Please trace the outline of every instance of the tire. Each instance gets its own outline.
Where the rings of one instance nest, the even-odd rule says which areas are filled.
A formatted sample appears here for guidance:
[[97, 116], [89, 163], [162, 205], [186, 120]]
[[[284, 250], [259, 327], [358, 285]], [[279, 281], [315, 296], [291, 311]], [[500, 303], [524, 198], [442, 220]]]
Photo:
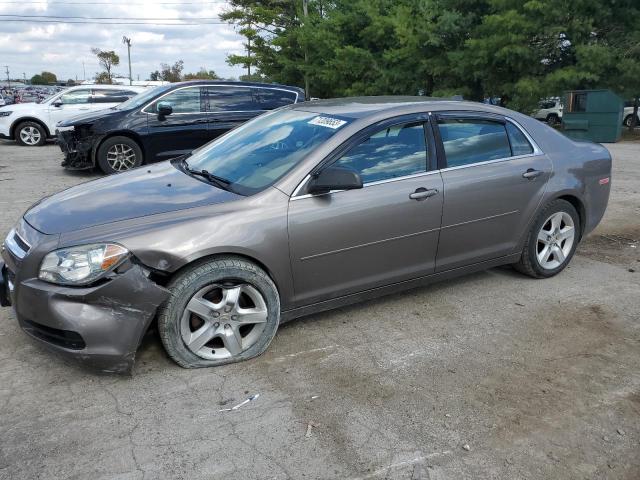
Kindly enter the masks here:
[[549, 114], [546, 119], [546, 123], [550, 126], [555, 126], [558, 122], [559, 124], [559, 117], [555, 114]]
[[159, 310], [158, 319], [158, 328], [163, 345], [168, 355], [180, 366], [186, 368], [210, 367], [242, 361], [258, 356], [266, 350], [278, 329], [280, 318], [280, 300], [276, 286], [267, 274], [255, 264], [238, 257], [225, 256], [193, 265], [176, 276], [168, 285], [171, 295]]
[[47, 135], [46, 129], [41, 124], [31, 121], [26, 121], [17, 125], [14, 131], [14, 137], [17, 144], [23, 146], [41, 146], [46, 143]]
[[124, 172], [140, 166], [143, 162], [143, 154], [141, 149], [137, 142], [128, 137], [122, 136], [115, 136], [107, 139], [99, 146], [97, 153], [97, 159], [98, 165], [103, 172], [107, 174], [112, 174]]
[[[520, 272], [535, 278], [547, 278], [557, 275], [567, 266], [574, 254], [580, 239], [581, 228], [579, 215], [573, 205], [564, 200], [558, 199], [548, 204], [537, 216], [528, 234], [520, 260], [513, 266]], [[555, 231], [552, 218], [558, 223], [559, 233], [554, 233], [550, 236], [546, 232]], [[566, 229], [572, 224], [573, 237], [567, 239], [570, 230]], [[548, 260], [544, 260], [548, 253]]]
[[[626, 116], [622, 124], [626, 127], [631, 127], [632, 122], [633, 118], [633, 114], [629, 115]], [[640, 126], [640, 119], [636, 119], [636, 127]]]

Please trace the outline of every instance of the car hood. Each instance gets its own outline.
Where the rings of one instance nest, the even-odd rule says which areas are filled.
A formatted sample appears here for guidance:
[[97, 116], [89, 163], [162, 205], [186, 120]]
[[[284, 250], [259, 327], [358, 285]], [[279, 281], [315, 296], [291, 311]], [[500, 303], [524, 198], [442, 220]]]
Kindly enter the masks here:
[[9, 110], [13, 112], [18, 112], [28, 110], [32, 110], [35, 108], [42, 108], [43, 106], [42, 104], [38, 104], [34, 102], [30, 102], [28, 103], [16, 103], [3, 106], [1, 110]]
[[82, 184], [45, 198], [30, 208], [24, 215], [25, 220], [34, 228], [45, 234], [58, 234], [113, 222], [236, 200], [244, 197], [215, 187], [188, 175], [169, 162], [164, 162], [156, 165], [142, 167], [131, 171]]
[[126, 111], [108, 108], [107, 109], [84, 113], [82, 114], [76, 115], [68, 119], [58, 122], [57, 126], [62, 127], [73, 127], [79, 125], [84, 125], [93, 123], [98, 120], [117, 115], [122, 115]]

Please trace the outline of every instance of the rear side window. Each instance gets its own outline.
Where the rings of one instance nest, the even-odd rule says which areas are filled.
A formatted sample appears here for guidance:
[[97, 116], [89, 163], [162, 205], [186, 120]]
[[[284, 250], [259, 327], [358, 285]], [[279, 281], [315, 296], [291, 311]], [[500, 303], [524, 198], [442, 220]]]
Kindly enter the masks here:
[[513, 156], [532, 154], [534, 149], [520, 129], [508, 121], [506, 124], [506, 128], [510, 143]]
[[146, 110], [151, 113], [157, 113], [157, 104], [160, 102], [164, 102], [169, 103], [172, 107], [173, 113], [199, 113], [205, 111], [200, 87], [186, 87], [171, 92], [153, 102]]
[[502, 123], [488, 120], [472, 119], [452, 119], [447, 118], [437, 120], [446, 158], [447, 167], [454, 167], [503, 158], [511, 157], [511, 150], [505, 127]]
[[138, 93], [126, 90], [102, 89], [93, 89], [92, 94], [90, 98], [90, 103], [120, 103], [136, 95]]
[[294, 92], [276, 89], [260, 88], [253, 88], [253, 95], [259, 107], [258, 108], [262, 110], [269, 110], [295, 103], [298, 95]]
[[364, 183], [368, 183], [427, 172], [427, 154], [423, 123], [411, 123], [388, 127], [377, 132], [350, 150], [335, 163], [336, 165], [351, 168], [359, 173]]
[[206, 101], [210, 112], [235, 111], [254, 111], [259, 109], [254, 102], [251, 89], [246, 87], [219, 86], [206, 87]]

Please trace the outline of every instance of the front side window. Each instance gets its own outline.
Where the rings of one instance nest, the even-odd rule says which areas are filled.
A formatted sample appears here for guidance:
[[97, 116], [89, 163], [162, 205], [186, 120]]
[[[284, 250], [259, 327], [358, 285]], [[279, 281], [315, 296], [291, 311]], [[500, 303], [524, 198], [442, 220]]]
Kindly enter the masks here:
[[511, 149], [504, 124], [495, 121], [475, 119], [453, 118], [442, 118], [437, 121], [445, 153], [447, 167], [454, 167], [503, 158], [511, 157]]
[[89, 103], [90, 91], [89, 89], [81, 89], [68, 92], [61, 95], [59, 99], [64, 105], [71, 104], [84, 104]]
[[364, 183], [368, 183], [427, 172], [427, 153], [423, 123], [408, 123], [410, 124], [396, 125], [380, 130], [350, 150], [336, 162], [336, 165], [351, 168], [359, 173]]
[[350, 118], [323, 115], [316, 113], [297, 110], [281, 110], [262, 115], [225, 134], [209, 144], [196, 150], [186, 161], [190, 169], [205, 170], [228, 181], [230, 190], [243, 195], [250, 195], [263, 190], [277, 181], [298, 164], [311, 152], [352, 121]]
[[173, 113], [196, 113], [205, 112], [205, 109], [200, 87], [189, 87], [176, 90], [158, 99], [145, 109], [151, 113], [157, 113], [157, 104], [160, 102], [165, 102], [171, 104]]

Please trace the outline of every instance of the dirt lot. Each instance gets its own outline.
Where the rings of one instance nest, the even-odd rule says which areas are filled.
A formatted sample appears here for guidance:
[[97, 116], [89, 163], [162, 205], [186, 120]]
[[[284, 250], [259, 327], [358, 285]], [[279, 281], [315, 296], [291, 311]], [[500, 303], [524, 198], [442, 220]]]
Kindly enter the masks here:
[[[0, 479], [29, 479], [316, 479], [639, 479], [640, 470], [640, 142], [609, 145], [614, 158], [613, 194], [604, 222], [581, 246], [569, 269], [553, 279], [536, 281], [502, 268], [293, 322], [283, 327], [266, 354], [249, 362], [214, 369], [184, 370], [170, 362], [153, 331], [142, 345], [133, 377], [100, 376], [48, 354], [21, 333], [9, 308], [0, 310]], [[22, 212], [40, 197], [93, 178], [94, 174], [69, 174], [59, 167], [61, 157], [56, 145], [25, 149], [0, 141], [0, 234], [3, 238]], [[254, 394], [260, 398], [233, 412], [219, 412]]]

